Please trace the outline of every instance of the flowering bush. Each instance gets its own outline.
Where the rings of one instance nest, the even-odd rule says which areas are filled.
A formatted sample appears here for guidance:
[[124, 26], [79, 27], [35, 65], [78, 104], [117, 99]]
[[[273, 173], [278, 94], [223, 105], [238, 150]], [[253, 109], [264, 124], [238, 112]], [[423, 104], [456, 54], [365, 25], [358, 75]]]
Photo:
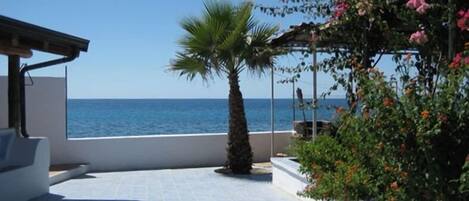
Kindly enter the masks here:
[[350, 111], [341, 111], [336, 123], [338, 129], [336, 136], [322, 136], [311, 142], [300, 142], [294, 147], [304, 171], [312, 183], [305, 190], [304, 195], [318, 199], [355, 200], [469, 200], [469, 66], [454, 68], [444, 67], [449, 71], [441, 79], [434, 93], [428, 94], [419, 77], [408, 74], [416, 64], [411, 60], [402, 59], [398, 70], [402, 83], [401, 90], [397, 92], [392, 84], [386, 80], [382, 73], [377, 69], [358, 72], [360, 83], [360, 97], [361, 112], [357, 114]]
[[[320, 64], [320, 68], [331, 75], [336, 81], [331, 90], [344, 87], [349, 104], [349, 109], [337, 108], [338, 117], [333, 127], [337, 129], [334, 136], [323, 135], [311, 142], [299, 142], [293, 147], [301, 165], [301, 171], [307, 175], [310, 183], [303, 193], [306, 197], [328, 200], [469, 200], [469, 1], [465, 0], [304, 0], [299, 1], [281, 0], [288, 6], [270, 7], [260, 7], [265, 13], [282, 16], [299, 12], [312, 19], [321, 19], [327, 22], [320, 29], [318, 41], [331, 56]], [[393, 53], [411, 49], [410, 54], [396, 54], [393, 59], [397, 65], [395, 78], [386, 78], [377, 67], [381, 56], [386, 53]], [[323, 44], [333, 41], [329, 47]], [[401, 87], [395, 88], [397, 82]]]
[[[348, 44], [347, 51], [341, 51], [339, 46], [327, 49], [334, 54], [321, 64], [321, 68], [332, 75], [337, 82], [331, 89], [336, 89], [339, 84], [346, 89], [349, 102], [349, 110], [340, 109], [334, 126], [337, 130], [335, 136], [321, 136], [312, 142], [298, 142], [294, 149], [301, 165], [301, 171], [308, 175], [310, 184], [302, 194], [317, 199], [336, 200], [469, 200], [469, 8], [469, 1], [454, 0], [452, 5], [448, 1], [432, 0], [385, 1], [377, 0], [361, 0], [335, 1], [331, 6], [329, 19], [322, 0], [315, 0], [321, 17], [328, 19], [319, 41], [339, 41]], [[387, 78], [376, 66], [383, 53], [409, 49], [416, 50], [410, 54], [398, 54], [394, 57], [397, 67], [394, 79]], [[401, 86], [396, 91], [395, 82]]]

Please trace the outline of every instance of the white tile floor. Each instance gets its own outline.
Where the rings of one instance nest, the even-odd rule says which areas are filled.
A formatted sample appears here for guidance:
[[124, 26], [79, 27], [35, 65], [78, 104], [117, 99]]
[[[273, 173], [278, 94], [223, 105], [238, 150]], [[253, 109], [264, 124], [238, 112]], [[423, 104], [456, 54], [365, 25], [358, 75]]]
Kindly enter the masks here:
[[255, 175], [227, 176], [213, 172], [215, 168], [194, 168], [192, 169], [174, 169], [124, 172], [92, 173], [61, 183], [51, 186], [50, 193], [35, 200], [36, 201], [108, 201], [112, 200], [119, 201], [135, 201], [139, 200], [158, 201], [299, 201], [296, 197], [286, 193], [271, 184], [271, 174]]

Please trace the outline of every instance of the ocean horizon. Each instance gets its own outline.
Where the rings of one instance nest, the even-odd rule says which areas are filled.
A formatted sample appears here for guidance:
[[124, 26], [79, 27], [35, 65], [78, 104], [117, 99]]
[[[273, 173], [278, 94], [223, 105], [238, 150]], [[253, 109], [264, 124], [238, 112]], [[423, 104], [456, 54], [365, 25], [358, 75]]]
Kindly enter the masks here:
[[[207, 133], [226, 133], [228, 126], [228, 100], [221, 98], [155, 98], [141, 98], [137, 99], [117, 98], [76, 99], [74, 98], [67, 101], [67, 137], [72, 138], [100, 137], [154, 135], [194, 134]], [[271, 131], [270, 106], [270, 99], [262, 98], [245, 98], [244, 103], [249, 132]], [[293, 117], [293, 99], [279, 98], [274, 101], [275, 130], [292, 130], [292, 121], [304, 119], [302, 112], [297, 107]], [[318, 118], [324, 120], [330, 120], [334, 118], [336, 106], [346, 106], [346, 99], [319, 99]], [[312, 110], [305, 110], [305, 118], [309, 121], [312, 117]]]

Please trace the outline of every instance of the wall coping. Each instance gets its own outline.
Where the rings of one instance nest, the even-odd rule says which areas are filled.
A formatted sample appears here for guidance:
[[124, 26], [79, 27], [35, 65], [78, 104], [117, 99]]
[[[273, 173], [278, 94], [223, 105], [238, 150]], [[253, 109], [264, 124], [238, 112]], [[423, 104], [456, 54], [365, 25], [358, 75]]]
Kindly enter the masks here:
[[[105, 140], [126, 139], [137, 139], [158, 138], [174, 138], [193, 137], [214, 136], [225, 136], [228, 134], [226, 133], [197, 133], [195, 134], [159, 134], [141, 135], [123, 136], [119, 136], [99, 137], [95, 137], [73, 138], [66, 138], [66, 140], [71, 141], [77, 141], [96, 140]], [[248, 134], [258, 135], [267, 134], [271, 134], [271, 132], [269, 131], [263, 131], [259, 132], [251, 132]], [[274, 131], [274, 134], [290, 134], [294, 131], [290, 130], [286, 130], [288, 131]]]

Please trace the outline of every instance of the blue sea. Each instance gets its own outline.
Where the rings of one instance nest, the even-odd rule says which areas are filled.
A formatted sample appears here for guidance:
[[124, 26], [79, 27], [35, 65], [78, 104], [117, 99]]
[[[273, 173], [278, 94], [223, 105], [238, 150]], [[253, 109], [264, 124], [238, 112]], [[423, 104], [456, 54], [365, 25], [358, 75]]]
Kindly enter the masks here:
[[[69, 99], [67, 105], [67, 137], [72, 138], [147, 135], [158, 135], [212, 133], [226, 133], [228, 126], [228, 99]], [[245, 108], [249, 131], [269, 131], [271, 125], [270, 112], [270, 99], [245, 99]], [[298, 108], [294, 119], [293, 114], [293, 104], [291, 99], [275, 99], [275, 130], [292, 130], [292, 120], [303, 120], [302, 113]], [[343, 99], [320, 100], [320, 106], [318, 113], [319, 119], [329, 120], [335, 117], [335, 106], [345, 106], [347, 102]], [[311, 111], [306, 111], [306, 118], [311, 119]]]

